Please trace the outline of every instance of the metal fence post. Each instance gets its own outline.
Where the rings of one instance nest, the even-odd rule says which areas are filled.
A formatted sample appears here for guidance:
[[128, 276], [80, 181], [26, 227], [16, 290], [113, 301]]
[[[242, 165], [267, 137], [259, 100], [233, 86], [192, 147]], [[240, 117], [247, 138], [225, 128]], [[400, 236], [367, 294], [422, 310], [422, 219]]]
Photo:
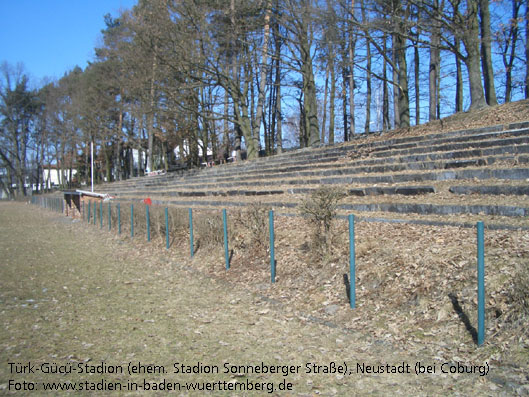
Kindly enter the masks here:
[[478, 323], [477, 342], [478, 346], [483, 345], [485, 334], [485, 287], [484, 280], [485, 276], [484, 265], [484, 225], [481, 221], [477, 223], [477, 260], [478, 264], [477, 268], [478, 294]]
[[193, 221], [192, 208], [189, 208], [189, 221], [190, 239], [190, 253], [191, 259], [194, 255], [194, 251], [193, 226]]
[[108, 206], [108, 230], [111, 231], [111, 204], [109, 201]]
[[355, 250], [354, 219], [354, 215], [349, 215], [348, 220], [349, 218], [349, 239], [350, 261], [349, 265], [350, 269], [350, 283], [349, 287], [350, 303], [350, 307], [354, 309], [356, 304], [356, 298], [355, 285], [356, 279], [355, 272], [356, 274], [355, 263]]
[[132, 203], [131, 206], [131, 239], [134, 235], [134, 208]]
[[224, 240], [225, 256], [226, 270], [229, 270], [230, 267], [229, 258], [228, 235], [227, 226], [227, 216], [226, 209], [223, 209], [222, 212], [223, 216], [223, 220]]
[[117, 210], [118, 226], [118, 235], [122, 234], [121, 233], [121, 224], [120, 207], [120, 203], [117, 203]]
[[146, 222], [147, 236], [147, 240], [149, 243], [151, 239], [150, 232], [150, 216], [149, 205], [146, 205]]
[[270, 255], [271, 277], [271, 283], [275, 283], [276, 269], [275, 257], [274, 236], [274, 214], [273, 210], [269, 210], [269, 225], [270, 247]]
[[166, 235], [166, 249], [169, 249], [169, 231], [168, 214], [168, 209], [166, 206], [165, 211], [165, 217]]
[[102, 228], [103, 224], [103, 203], [104, 202], [100, 201], [100, 228]]

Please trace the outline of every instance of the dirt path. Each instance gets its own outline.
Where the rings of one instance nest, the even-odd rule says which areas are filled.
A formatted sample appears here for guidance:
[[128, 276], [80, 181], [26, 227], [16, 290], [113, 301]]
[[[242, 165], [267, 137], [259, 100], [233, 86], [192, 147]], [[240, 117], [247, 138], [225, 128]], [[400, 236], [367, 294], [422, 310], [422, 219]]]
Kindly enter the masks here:
[[[0, 203], [0, 320], [3, 325], [0, 332], [0, 395], [56, 395], [58, 392], [45, 392], [43, 382], [61, 382], [61, 386], [98, 390], [104, 386], [104, 395], [155, 395], [153, 388], [175, 388], [174, 395], [203, 395], [204, 391], [186, 391], [186, 383], [197, 385], [215, 395], [490, 395], [509, 395], [516, 392], [528, 392], [523, 386], [510, 387], [490, 364], [483, 362], [468, 362], [465, 357], [453, 357], [451, 361], [440, 360], [425, 349], [423, 354], [409, 354], [395, 345], [368, 336], [319, 323], [296, 312], [286, 311], [261, 296], [231, 287], [224, 282], [207, 277], [182, 266], [165, 252], [122, 241], [95, 227], [88, 228], [84, 225], [29, 205]], [[436, 373], [416, 375], [418, 362]], [[475, 372], [470, 374], [450, 374], [460, 368]], [[244, 373], [244, 369], [269, 373]], [[345, 374], [335, 372], [348, 366]], [[128, 373], [136, 368], [143, 374]], [[478, 372], [489, 369], [484, 377]], [[280, 386], [291, 391], [279, 391]], [[22, 391], [34, 387], [36, 391]], [[403, 371], [410, 373], [385, 373]]]

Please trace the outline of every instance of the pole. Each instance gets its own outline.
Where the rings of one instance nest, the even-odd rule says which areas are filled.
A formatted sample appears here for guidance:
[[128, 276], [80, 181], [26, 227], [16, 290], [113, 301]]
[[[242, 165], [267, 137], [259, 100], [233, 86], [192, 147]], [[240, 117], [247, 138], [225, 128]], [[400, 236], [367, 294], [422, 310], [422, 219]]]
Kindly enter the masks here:
[[190, 239], [190, 255], [192, 259], [194, 255], [194, 250], [193, 231], [193, 219], [192, 210], [193, 209], [189, 208], [189, 221]]
[[478, 346], [482, 345], [484, 341], [485, 331], [485, 300], [484, 269], [484, 225], [481, 221], [477, 223], [477, 257], [478, 265], [477, 269], [478, 287], [478, 332], [477, 339]]
[[271, 277], [271, 283], [275, 283], [276, 269], [275, 259], [274, 242], [274, 214], [273, 210], [269, 210], [269, 224], [270, 246], [270, 255]]
[[151, 239], [150, 236], [150, 216], [149, 205], [146, 205], [146, 220], [147, 236], [147, 240], [149, 243]]
[[131, 239], [134, 235], [134, 213], [133, 204], [131, 204]]
[[226, 209], [222, 209], [223, 218], [223, 222], [224, 238], [225, 256], [226, 270], [229, 270], [230, 267], [229, 258], [228, 235], [227, 226], [227, 216]]
[[350, 303], [350, 307], [354, 309], [356, 304], [356, 300], [355, 285], [356, 278], [355, 273], [356, 273], [355, 264], [355, 251], [354, 220], [354, 215], [349, 215], [348, 220], [349, 218], [349, 237], [350, 259], [350, 265], [349, 263], [350, 271], [350, 283], [349, 287]]
[[93, 139], [91, 142], [91, 191], [93, 194], [94, 190], [94, 163], [93, 156], [94, 158], [93, 151]]
[[169, 249], [169, 242], [170, 244], [169, 237], [169, 231], [168, 214], [168, 209], [166, 206], [165, 211], [165, 217], [166, 235], [166, 249]]

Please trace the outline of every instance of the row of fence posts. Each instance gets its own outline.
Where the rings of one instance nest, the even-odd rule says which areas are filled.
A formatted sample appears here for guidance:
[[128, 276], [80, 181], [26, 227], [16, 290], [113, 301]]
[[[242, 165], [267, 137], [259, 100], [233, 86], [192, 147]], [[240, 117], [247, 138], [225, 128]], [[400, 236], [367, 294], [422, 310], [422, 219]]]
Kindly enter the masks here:
[[[477, 344], [482, 345], [484, 341], [485, 331], [485, 288], [484, 279], [485, 275], [484, 268], [484, 225], [481, 221], [476, 224], [477, 232], [477, 275], [478, 311]], [[356, 308], [356, 277], [354, 215], [348, 215], [349, 231], [349, 302], [352, 309]], [[275, 283], [276, 273], [274, 222], [274, 210], [269, 210], [270, 264], [271, 283]], [[64, 203], [63, 199], [32, 196], [32, 203], [58, 212], [64, 212]], [[225, 263], [226, 270], [230, 270], [230, 258], [228, 242], [227, 211], [222, 209]], [[194, 257], [193, 211], [189, 207], [190, 257]], [[96, 202], [93, 202], [93, 215], [91, 215], [91, 204], [88, 204], [86, 221], [89, 225], [91, 217], [95, 226], [96, 222]], [[165, 207], [166, 250], [170, 248], [168, 213], [169, 208]], [[150, 218], [149, 205], [146, 205], [147, 241], [150, 242]], [[131, 213], [130, 236], [134, 238], [134, 205], [130, 204]], [[121, 214], [120, 203], [117, 203], [118, 234], [121, 234]], [[108, 202], [108, 230], [111, 231], [111, 203]], [[100, 228], [103, 228], [103, 202], [100, 202]], [[85, 204], [83, 201], [82, 217], [84, 218], [85, 210]]]
[[31, 203], [40, 207], [51, 210], [55, 212], [62, 213], [64, 212], [64, 202], [62, 198], [35, 196], [31, 196]]

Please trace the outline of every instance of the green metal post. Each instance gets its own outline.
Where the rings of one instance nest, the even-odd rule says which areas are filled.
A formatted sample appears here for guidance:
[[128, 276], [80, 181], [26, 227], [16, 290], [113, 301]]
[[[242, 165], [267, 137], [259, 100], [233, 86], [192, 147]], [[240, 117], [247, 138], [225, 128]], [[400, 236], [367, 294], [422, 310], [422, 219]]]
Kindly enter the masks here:
[[191, 259], [194, 255], [194, 251], [193, 226], [193, 219], [192, 210], [193, 209], [189, 208], [189, 221], [190, 239], [190, 251]]
[[484, 280], [485, 276], [484, 263], [484, 225], [481, 221], [477, 223], [477, 258], [478, 264], [477, 268], [478, 288], [478, 332], [477, 339], [478, 346], [483, 345], [485, 334], [485, 285]]
[[87, 207], [88, 207], [87, 218], [87, 222], [90, 223], [91, 214], [90, 213], [91, 208], [91, 204], [89, 201]]
[[134, 211], [133, 204], [131, 204], [131, 239], [134, 235]]
[[230, 267], [229, 258], [228, 235], [227, 226], [227, 216], [226, 209], [222, 209], [223, 218], [223, 222], [224, 238], [225, 256], [226, 270], [229, 270]]
[[169, 231], [168, 214], [168, 209], [166, 206], [165, 211], [165, 217], [166, 235], [166, 249], [169, 249], [169, 242], [170, 244], [169, 237]]
[[101, 200], [100, 205], [100, 228], [102, 228], [103, 224], [103, 203]]
[[274, 239], [274, 214], [273, 210], [269, 210], [269, 224], [270, 246], [270, 254], [271, 276], [271, 283], [275, 283], [276, 269], [275, 257], [275, 253], [274, 246], [275, 246]]
[[96, 224], [97, 210], [97, 205], [95, 204], [97, 204], [94, 200], [93, 220], [93, 224], [95, 225]]
[[150, 236], [150, 216], [149, 205], [146, 205], [146, 220], [147, 236], [147, 240], [149, 243], [151, 239]]
[[108, 206], [108, 230], [111, 231], [111, 204], [109, 201]]
[[120, 236], [121, 232], [121, 224], [120, 207], [120, 203], [117, 203], [117, 209], [118, 225], [118, 233]]
[[355, 285], [356, 279], [355, 272], [356, 274], [355, 263], [355, 251], [354, 220], [354, 215], [349, 215], [348, 220], [349, 218], [349, 237], [350, 259], [350, 284], [349, 288], [350, 288], [349, 292], [350, 298], [350, 307], [354, 309], [356, 304], [356, 298]]

